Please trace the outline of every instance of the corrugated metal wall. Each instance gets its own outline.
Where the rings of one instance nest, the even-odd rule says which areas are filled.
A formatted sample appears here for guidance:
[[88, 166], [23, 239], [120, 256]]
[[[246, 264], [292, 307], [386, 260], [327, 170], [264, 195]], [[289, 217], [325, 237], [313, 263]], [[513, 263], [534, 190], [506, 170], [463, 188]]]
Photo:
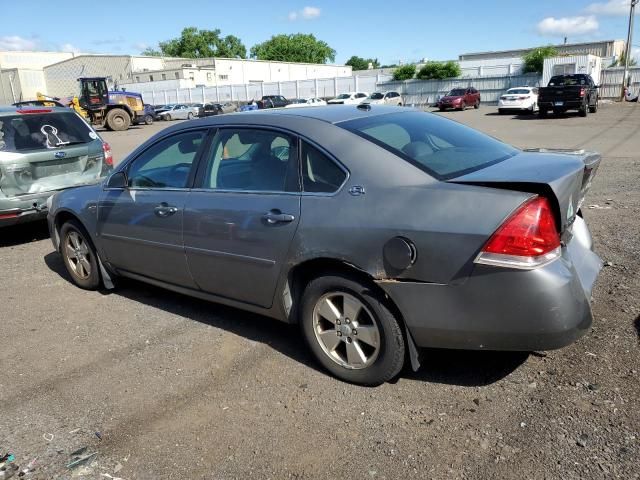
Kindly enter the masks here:
[[[144, 90], [140, 92], [148, 103], [204, 102], [247, 101], [260, 98], [264, 95], [282, 95], [288, 98], [306, 98], [310, 97], [331, 98], [341, 93], [352, 91], [360, 91], [370, 93], [377, 90], [397, 90], [402, 94], [406, 105], [426, 105], [435, 103], [438, 98], [444, 95], [453, 88], [472, 86], [480, 91], [483, 103], [495, 104], [501, 94], [510, 88], [524, 85], [540, 86], [542, 78], [537, 74], [524, 74], [520, 75], [478, 76], [441, 80], [413, 80], [401, 82], [392, 81], [390, 75], [362, 76], [283, 82], [269, 82], [238, 85], [188, 89], [154, 90]], [[602, 70], [600, 98], [619, 98], [623, 70], [615, 68]], [[640, 68], [630, 69], [632, 91], [637, 93], [640, 88]]]

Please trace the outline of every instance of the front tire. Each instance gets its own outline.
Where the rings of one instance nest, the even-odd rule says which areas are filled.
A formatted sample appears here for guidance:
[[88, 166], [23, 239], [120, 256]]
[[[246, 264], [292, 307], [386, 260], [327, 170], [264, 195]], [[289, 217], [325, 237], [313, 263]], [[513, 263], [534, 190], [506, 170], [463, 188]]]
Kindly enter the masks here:
[[405, 355], [405, 343], [400, 324], [385, 302], [383, 298], [367, 285], [350, 277], [336, 274], [316, 278], [307, 285], [302, 298], [300, 323], [303, 334], [312, 352], [321, 365], [335, 376], [348, 382], [370, 386], [379, 385], [397, 376], [403, 367]]
[[548, 110], [546, 109], [540, 108], [538, 112], [539, 117], [542, 118], [546, 118], [548, 114]]
[[170, 114], [168, 114], [165, 116], [165, 120], [167, 121], [171, 121], [172, 119]]
[[189, 120], [193, 119], [193, 115], [194, 117], [193, 113], [189, 112], [191, 113], [188, 113], [187, 118], [187, 120]]
[[589, 107], [589, 112], [592, 113], [596, 113], [598, 110], [598, 99], [596, 99], [596, 101], [594, 105]]
[[144, 121], [145, 125], [152, 125], [154, 120], [152, 115], [149, 114], [144, 117]]
[[100, 284], [100, 276], [95, 248], [89, 239], [89, 236], [84, 228], [75, 220], [69, 220], [61, 226], [60, 235], [61, 242], [60, 247], [65, 266], [74, 283], [81, 288], [89, 290], [94, 290], [98, 288]]
[[106, 118], [106, 125], [109, 130], [116, 131], [126, 131], [130, 127], [131, 123], [131, 119], [126, 111], [121, 108], [114, 108], [107, 113]]
[[480, 101], [478, 100], [474, 105], [474, 109], [479, 109], [480, 105]]

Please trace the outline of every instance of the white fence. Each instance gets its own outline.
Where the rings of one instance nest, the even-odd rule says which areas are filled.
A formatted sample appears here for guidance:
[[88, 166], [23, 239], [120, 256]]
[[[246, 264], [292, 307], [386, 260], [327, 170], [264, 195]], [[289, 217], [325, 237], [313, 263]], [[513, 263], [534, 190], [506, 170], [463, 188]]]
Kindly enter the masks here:
[[[311, 97], [332, 98], [341, 93], [352, 91], [372, 92], [378, 90], [396, 90], [402, 94], [406, 105], [430, 105], [453, 88], [472, 86], [480, 91], [483, 103], [497, 104], [499, 96], [509, 88], [526, 85], [533, 86], [540, 86], [541, 76], [537, 74], [503, 75], [497, 76], [480, 76], [439, 80], [412, 80], [400, 82], [393, 81], [391, 75], [380, 74], [368, 76], [357, 76], [283, 82], [257, 83], [185, 89], [155, 90], [140, 90], [146, 103], [155, 104], [205, 102], [245, 102], [260, 98], [265, 95], [282, 95], [288, 98], [306, 98]], [[602, 70], [600, 94], [601, 98], [619, 98], [623, 73], [623, 69], [615, 68]], [[640, 89], [640, 68], [630, 69], [631, 76], [631, 88], [634, 93]]]

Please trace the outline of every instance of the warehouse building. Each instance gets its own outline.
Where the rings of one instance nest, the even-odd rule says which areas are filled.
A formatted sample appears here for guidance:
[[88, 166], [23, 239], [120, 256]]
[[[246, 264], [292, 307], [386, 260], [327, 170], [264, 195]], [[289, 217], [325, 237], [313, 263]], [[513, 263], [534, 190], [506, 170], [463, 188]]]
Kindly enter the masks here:
[[239, 59], [215, 58], [202, 58], [198, 59], [113, 55], [81, 55], [44, 67], [44, 74], [49, 95], [66, 96], [75, 93], [77, 88], [76, 79], [80, 77], [97, 76], [111, 77], [112, 86], [123, 87], [133, 91], [152, 88], [159, 90], [164, 89], [188, 88], [264, 82], [290, 81], [323, 78], [348, 77], [352, 74], [351, 66], [283, 62]]

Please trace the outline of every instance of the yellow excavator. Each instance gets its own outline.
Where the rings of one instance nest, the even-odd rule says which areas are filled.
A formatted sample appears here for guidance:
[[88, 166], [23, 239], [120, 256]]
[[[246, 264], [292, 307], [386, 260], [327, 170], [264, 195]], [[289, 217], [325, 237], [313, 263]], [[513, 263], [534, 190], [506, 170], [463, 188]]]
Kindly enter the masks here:
[[85, 118], [88, 118], [88, 112], [81, 107], [77, 95], [70, 99], [68, 103], [66, 102], [63, 103], [60, 98], [54, 97], [49, 96], [40, 92], [36, 92], [36, 99], [44, 106], [66, 106], [72, 108], [79, 114]]

